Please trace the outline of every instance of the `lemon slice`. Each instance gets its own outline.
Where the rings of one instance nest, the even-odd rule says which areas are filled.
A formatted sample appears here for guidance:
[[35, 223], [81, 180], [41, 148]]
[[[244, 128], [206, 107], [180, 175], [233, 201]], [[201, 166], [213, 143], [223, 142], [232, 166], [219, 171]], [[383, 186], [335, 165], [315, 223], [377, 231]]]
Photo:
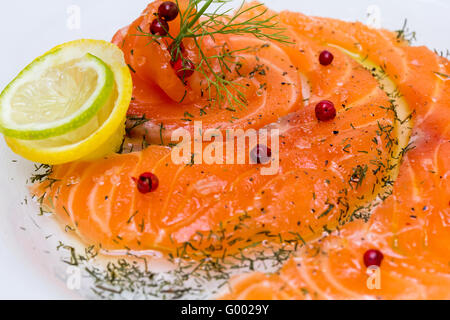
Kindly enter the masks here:
[[98, 40], [78, 40], [63, 44], [49, 51], [45, 56], [61, 52], [67, 52], [71, 60], [84, 60], [88, 57], [94, 56], [102, 61], [111, 71], [113, 75], [113, 82], [111, 92], [105, 102], [87, 122], [78, 127], [74, 126], [68, 131], [63, 134], [36, 140], [29, 140], [10, 137], [5, 137], [8, 146], [16, 153], [31, 161], [54, 165], [80, 160], [89, 160], [99, 158], [114, 152], [120, 147], [125, 131], [125, 123], [126, 113], [131, 99], [132, 89], [132, 82], [129, 69], [125, 62], [122, 51], [112, 43]]
[[114, 75], [110, 68], [100, 59], [89, 53], [81, 57], [69, 47], [64, 47], [49, 53], [37, 59], [22, 71], [6, 88], [0, 96], [0, 130], [5, 136], [28, 140], [42, 139], [61, 135], [67, 132], [80, 127], [89, 121], [107, 101], [113, 89], [114, 81]]

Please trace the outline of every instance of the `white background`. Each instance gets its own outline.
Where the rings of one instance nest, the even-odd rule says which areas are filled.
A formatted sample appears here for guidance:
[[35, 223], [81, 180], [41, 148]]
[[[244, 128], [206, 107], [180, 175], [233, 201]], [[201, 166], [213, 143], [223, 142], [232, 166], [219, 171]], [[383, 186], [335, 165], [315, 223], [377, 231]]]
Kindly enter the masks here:
[[[71, 40], [81, 38], [89, 38], [110, 40], [117, 29], [133, 21], [145, 7], [149, 0], [19, 0], [11, 1], [1, 0], [0, 5], [0, 91], [25, 66], [36, 57], [56, 45]], [[38, 237], [43, 238], [49, 231], [37, 226], [31, 219], [35, 213], [28, 207], [21, 205], [26, 192], [24, 183], [31, 171], [31, 164], [23, 160], [12, 162], [13, 159], [21, 159], [9, 151], [2, 140], [0, 146], [0, 298], [23, 298], [27, 299], [42, 298], [71, 298], [77, 296], [67, 290], [63, 282], [56, 279], [53, 267], [54, 257], [43, 251], [55, 249], [51, 245], [39, 244]], [[327, 16], [350, 20], [367, 21], [367, 8], [372, 4], [380, 7], [382, 26], [394, 30], [401, 28], [406, 17], [411, 29], [417, 32], [418, 43], [442, 50], [450, 48], [450, 1], [445, 0], [282, 0], [265, 0], [270, 8], [277, 10], [287, 9], [314, 15]], [[67, 27], [68, 9], [73, 4], [80, 8], [80, 29], [71, 29]], [[36, 230], [24, 232], [19, 228], [25, 225]]]

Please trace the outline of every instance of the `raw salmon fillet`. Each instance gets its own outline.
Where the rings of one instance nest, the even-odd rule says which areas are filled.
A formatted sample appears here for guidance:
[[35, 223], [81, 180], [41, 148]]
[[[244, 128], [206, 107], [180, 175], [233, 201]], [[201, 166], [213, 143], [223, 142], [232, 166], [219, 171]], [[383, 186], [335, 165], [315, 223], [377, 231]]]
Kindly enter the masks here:
[[[296, 69], [285, 52], [275, 43], [269, 43], [250, 36], [227, 36], [217, 35], [213, 43], [209, 37], [204, 39], [202, 45], [204, 51], [211, 57], [225, 50], [236, 53], [242, 63], [234, 65], [230, 78], [243, 87], [239, 90], [245, 92], [247, 102], [246, 107], [225, 105], [218, 106], [210, 99], [203, 75], [196, 73], [184, 85], [176, 75], [170, 65], [171, 58], [168, 49], [171, 43], [162, 41], [161, 45], [149, 45], [148, 37], [136, 36], [139, 30], [147, 30], [161, 1], [155, 1], [150, 4], [139, 18], [129, 26], [119, 31], [114, 37], [113, 42], [122, 48], [127, 62], [132, 71], [134, 87], [133, 97], [128, 114], [140, 117], [145, 115], [148, 120], [145, 125], [133, 130], [133, 134], [141, 136], [145, 134], [149, 143], [159, 143], [170, 140], [171, 133], [178, 128], [184, 128], [192, 131], [193, 120], [202, 120], [204, 130], [211, 128], [234, 129], [260, 128], [275, 121], [293, 111], [302, 100], [300, 79]], [[186, 56], [195, 63], [199, 63], [200, 58], [194, 42], [184, 38], [183, 42], [186, 52]], [[170, 23], [170, 30], [176, 33], [179, 28], [179, 18]], [[242, 52], [238, 51], [249, 47], [253, 50]], [[187, 1], [179, 1], [181, 9]], [[212, 61], [216, 69], [220, 69], [216, 61]], [[161, 127], [164, 128], [161, 139]], [[250, 72], [252, 76], [244, 76]]]
[[[444, 76], [450, 73], [449, 62], [423, 47], [411, 47], [393, 32], [371, 29], [361, 24], [284, 12], [277, 17], [292, 41], [290, 45], [258, 40], [245, 36], [223, 36], [216, 40], [235, 49], [251, 45], [254, 51], [238, 60], [244, 67], [229, 73], [246, 86], [247, 107], [230, 111], [230, 106], [209, 106], [202, 116], [200, 110], [209, 102], [202, 94], [202, 75], [196, 74], [184, 84], [170, 68], [170, 57], [163, 47], [135, 34], [137, 29], [147, 28], [160, 1], [150, 5], [134, 23], [118, 32], [113, 41], [121, 47], [133, 72], [134, 90], [129, 112], [133, 116], [152, 119], [130, 131], [132, 136], [142, 138], [151, 145], [141, 151], [114, 155], [97, 161], [72, 163], [54, 167], [49, 180], [32, 186], [32, 191], [46, 210], [55, 212], [58, 218], [75, 229], [86, 243], [98, 245], [105, 249], [158, 250], [182, 257], [224, 256], [267, 241], [301, 246], [294, 258], [276, 274], [255, 273], [238, 277], [232, 281], [232, 290], [223, 297], [232, 299], [450, 298], [449, 252], [450, 222], [449, 154], [450, 82]], [[230, 129], [258, 129], [268, 126], [279, 130], [279, 168], [276, 175], [262, 175], [260, 171], [271, 164], [175, 164], [171, 159], [172, 147], [166, 146], [172, 132], [181, 127], [193, 132], [194, 120], [202, 120], [204, 130], [217, 128], [223, 136]], [[380, 249], [385, 257], [381, 266], [381, 290], [367, 289], [367, 271], [362, 261], [363, 253], [370, 248]], [[159, 178], [159, 187], [155, 192], [144, 194], [138, 192], [134, 178], [144, 172], [152, 172]], [[337, 110], [337, 118], [328, 122], [318, 122], [313, 108], [321, 100], [332, 100]], [[375, 64], [396, 86], [396, 92], [387, 92], [380, 75], [350, 55], [349, 52]], [[321, 66], [318, 58], [323, 49], [332, 52], [335, 60], [328, 66]], [[406, 118], [394, 108], [399, 100], [405, 101], [410, 112]], [[185, 42], [189, 58], [198, 62], [198, 55], [192, 43]], [[206, 40], [202, 45], [205, 50], [215, 50]], [[169, 26], [175, 31], [180, 22], [176, 20]], [[255, 145], [248, 145], [245, 150], [247, 156]]]
[[[401, 166], [399, 176], [395, 183], [392, 195], [382, 205], [375, 209], [369, 222], [353, 222], [320, 243], [309, 245], [287, 263], [279, 272], [272, 275], [257, 273], [235, 277], [231, 290], [221, 298], [230, 299], [450, 299], [450, 249], [445, 245], [450, 239], [450, 190], [449, 186], [450, 158], [449, 124], [450, 96], [450, 84], [445, 77], [450, 68], [448, 60], [439, 57], [424, 47], [410, 47], [394, 38], [389, 32], [372, 30], [360, 24], [352, 24], [330, 19], [308, 17], [300, 14], [282, 13], [281, 18], [301, 33], [308, 31], [308, 36], [335, 43], [354, 51], [355, 44], [372, 59], [386, 64], [386, 72], [396, 79], [400, 91], [404, 94], [414, 113], [415, 124], [411, 140], [413, 149], [407, 153]], [[365, 251], [376, 248], [385, 255], [379, 270], [379, 288], [373, 286], [373, 275], [362, 262]]]

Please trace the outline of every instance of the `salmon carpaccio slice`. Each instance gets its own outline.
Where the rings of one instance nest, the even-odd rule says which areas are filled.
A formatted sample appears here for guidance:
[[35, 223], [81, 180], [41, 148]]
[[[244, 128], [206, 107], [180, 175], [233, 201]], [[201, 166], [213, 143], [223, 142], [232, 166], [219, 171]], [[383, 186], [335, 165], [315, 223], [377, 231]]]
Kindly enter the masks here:
[[[231, 289], [221, 299], [264, 299], [409, 299], [450, 299], [449, 247], [445, 245], [450, 240], [449, 225], [449, 167], [450, 144], [447, 140], [440, 145], [430, 140], [436, 137], [430, 137], [428, 141], [417, 142], [417, 148], [409, 153], [403, 165], [392, 196], [380, 207], [375, 210], [369, 223], [356, 221], [319, 243], [312, 244], [303, 249], [278, 272], [271, 275], [256, 273], [238, 276], [231, 281]], [[379, 269], [379, 280], [375, 280], [376, 274], [372, 271], [368, 271], [363, 262], [364, 251], [375, 248], [382, 251], [384, 258]]]
[[[369, 222], [356, 221], [319, 243], [312, 244], [303, 249], [278, 272], [271, 275], [256, 273], [239, 276], [232, 280], [232, 289], [221, 298], [228, 299], [450, 299], [450, 248], [446, 245], [450, 240], [450, 142], [449, 138], [450, 84], [443, 75], [448, 74], [450, 66], [447, 60], [436, 55], [424, 47], [411, 47], [396, 39], [390, 32], [372, 30], [358, 23], [349, 23], [330, 19], [311, 17], [300, 14], [282, 13], [280, 18], [298, 32], [322, 41], [336, 44], [354, 52], [360, 52], [379, 64], [385, 65], [387, 74], [395, 78], [400, 92], [404, 95], [414, 113], [415, 124], [412, 135], [410, 150], [405, 156], [391, 196], [380, 206], [375, 209]], [[377, 274], [365, 267], [362, 256], [368, 249], [378, 249], [383, 253], [384, 258]]]
[[[449, 209], [448, 164], [449, 148], [449, 83], [435, 73], [449, 74], [448, 61], [421, 47], [410, 47], [389, 31], [369, 29], [363, 25], [282, 12], [279, 19], [295, 42], [292, 46], [261, 42], [245, 37], [223, 38], [237, 47], [251, 41], [258, 48], [259, 59], [247, 58], [249, 70], [263, 59], [266, 72], [254, 77], [244, 76], [240, 81], [255, 81], [254, 86], [265, 82], [267, 89], [262, 96], [252, 89], [246, 92], [249, 108], [239, 110], [236, 121], [229, 122], [227, 110], [212, 110], [202, 119], [204, 128], [260, 128], [282, 118], [273, 127], [280, 129], [279, 172], [271, 176], [260, 175], [264, 165], [175, 165], [171, 159], [171, 147], [151, 145], [143, 151], [113, 156], [93, 162], [80, 162], [54, 167], [51, 180], [34, 186], [32, 192], [42, 200], [42, 204], [75, 229], [84, 241], [106, 249], [159, 250], [179, 255], [180, 247], [196, 256], [223, 255], [269, 240], [306, 245], [276, 276], [257, 273], [237, 278], [228, 298], [362, 298], [447, 297], [449, 251], [439, 243], [449, 243]], [[192, 130], [192, 121], [181, 121], [185, 112], [196, 116], [203, 101], [193, 83], [185, 86], [167, 72], [168, 57], [133, 35], [136, 25], [145, 25], [155, 7], [151, 4], [136, 22], [116, 35], [115, 42], [121, 43], [126, 57], [134, 70], [135, 97], [130, 108], [130, 114], [152, 118], [145, 130], [164, 127], [169, 132], [181, 127]], [[380, 88], [379, 78], [337, 47], [356, 53], [382, 67], [387, 76], [393, 80], [412, 111], [412, 118], [401, 118], [402, 126], [392, 107], [394, 97]], [[369, 247], [380, 248], [385, 256], [381, 269], [383, 291], [369, 291], [366, 287], [366, 271], [362, 264], [362, 254]], [[397, 136], [409, 136], [408, 129], [414, 122], [413, 137], [391, 196], [375, 211], [367, 223], [360, 220], [347, 223], [350, 218], [369, 218], [365, 211], [371, 210], [376, 198], [385, 198], [397, 174], [403, 147]], [[161, 182], [155, 193], [139, 194], [132, 178], [148, 171], [155, 173]], [[338, 114], [332, 122], [317, 122], [314, 112], [315, 103], [324, 99], [334, 101]], [[319, 64], [318, 57], [323, 49], [331, 51], [335, 57], [332, 65], [324, 67]], [[175, 102], [179, 91], [189, 90], [188, 99], [181, 104]], [[338, 227], [341, 233], [317, 242], [311, 242]], [[306, 78], [309, 95], [302, 98], [300, 77]], [[139, 66], [139, 57], [151, 57]]]
[[[89, 243], [100, 244], [105, 249], [157, 249], [173, 253], [186, 243], [195, 244], [196, 251], [222, 255], [225, 249], [230, 252], [275, 235], [285, 240], [301, 242], [320, 237], [324, 230], [333, 230], [336, 226], [344, 224], [356, 209], [383, 191], [380, 187], [392, 179], [389, 164], [396, 145], [391, 142], [394, 126], [394, 113], [389, 110], [390, 100], [369, 72], [345, 54], [335, 49], [336, 62], [328, 68], [317, 66], [318, 55], [324, 47], [314, 41], [298, 38], [306, 49], [298, 52], [298, 58], [292, 62], [302, 67], [306, 75], [320, 72], [324, 75], [310, 78], [312, 106], [297, 105], [298, 110], [274, 126], [280, 129], [279, 173], [275, 175], [262, 175], [260, 171], [265, 165], [220, 165], [212, 164], [176, 165], [171, 159], [171, 148], [153, 145], [140, 152], [112, 156], [106, 159], [86, 163], [73, 163], [56, 167], [50, 177], [53, 182], [49, 188], [46, 182], [35, 187], [35, 193], [40, 198], [45, 194], [43, 204], [63, 218]], [[315, 117], [314, 102], [322, 99], [330, 99], [336, 103], [338, 114], [334, 121], [319, 124]], [[157, 191], [147, 194], [139, 193], [132, 178], [143, 172], [152, 172], [160, 178]], [[245, 228], [236, 229], [245, 220]], [[253, 146], [247, 146], [246, 155]]]
[[[161, 41], [161, 45], [149, 44], [149, 38], [142, 36], [144, 32], [149, 32], [149, 27], [162, 1], [156, 1], [149, 4], [140, 17], [129, 26], [122, 29], [113, 37], [113, 42], [119, 46], [124, 53], [126, 61], [131, 68], [134, 86], [133, 96], [128, 113], [131, 118], [147, 117], [145, 124], [131, 130], [131, 135], [140, 137], [144, 135], [148, 143], [169, 143], [173, 131], [179, 128], [193, 131], [193, 121], [202, 120], [204, 130], [218, 128], [223, 130], [234, 129], [260, 128], [275, 121], [293, 111], [302, 100], [300, 77], [287, 55], [277, 43], [259, 40], [250, 36], [215, 36], [215, 42], [206, 36], [201, 45], [208, 56], [214, 56], [225, 50], [231, 53], [236, 51], [237, 61], [230, 65], [233, 70], [227, 73], [241, 86], [237, 88], [246, 95], [246, 106], [224, 104], [220, 106], [211, 101], [204, 76], [198, 72], [186, 81], [186, 85], [177, 77], [170, 64], [170, 55], [167, 49], [171, 44], [167, 41]], [[196, 49], [195, 43], [190, 39], [184, 39], [185, 55], [192, 61], [199, 65], [201, 58]], [[179, 28], [179, 17], [169, 24], [171, 32], [176, 33]], [[188, 1], [179, 1], [181, 11]], [[134, 127], [134, 122], [130, 119], [128, 127]], [[212, 60], [207, 63], [213, 64], [218, 62]], [[213, 66], [220, 71], [219, 65]], [[231, 93], [236, 92], [230, 87]], [[251, 50], [240, 51], [247, 48]], [[267, 86], [267, 82], [273, 85]]]

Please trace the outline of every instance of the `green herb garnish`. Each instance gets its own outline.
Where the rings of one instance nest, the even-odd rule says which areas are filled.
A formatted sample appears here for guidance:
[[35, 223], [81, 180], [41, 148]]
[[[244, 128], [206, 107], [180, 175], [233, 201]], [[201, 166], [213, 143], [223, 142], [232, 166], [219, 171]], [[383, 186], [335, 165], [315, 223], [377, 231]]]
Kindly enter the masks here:
[[405, 19], [402, 29], [396, 31], [397, 36], [396, 37], [397, 41], [400, 42], [405, 41], [411, 44], [415, 41], [416, 41], [416, 32], [412, 31], [410, 31], [407, 25], [407, 19]]
[[[186, 10], [180, 13], [180, 34], [174, 35], [169, 32], [165, 36], [155, 35], [144, 31], [138, 27], [139, 36], [146, 36], [151, 38], [151, 42], [160, 43], [161, 39], [167, 38], [172, 40], [171, 51], [172, 61], [180, 59], [186, 60], [181, 53], [181, 46], [183, 39], [192, 38], [199, 52], [200, 60], [195, 70], [203, 75], [206, 80], [208, 99], [221, 107], [226, 102], [230, 108], [233, 104], [244, 108], [247, 103], [245, 96], [241, 90], [243, 86], [232, 79], [227, 79], [226, 74], [233, 70], [232, 65], [238, 65], [237, 57], [244, 52], [252, 51], [250, 47], [231, 51], [226, 44], [222, 46], [217, 54], [209, 55], [204, 51], [201, 45], [202, 40], [208, 37], [214, 41], [216, 35], [251, 35], [259, 39], [287, 43], [291, 43], [288, 36], [284, 34], [285, 30], [275, 19], [276, 15], [265, 17], [268, 11], [263, 4], [253, 4], [246, 7], [244, 1], [235, 12], [231, 9], [224, 8], [226, 4], [230, 3], [230, 0], [190, 0]], [[220, 71], [215, 70], [213, 61], [218, 63]], [[211, 11], [207, 11], [212, 7], [216, 7]]]

